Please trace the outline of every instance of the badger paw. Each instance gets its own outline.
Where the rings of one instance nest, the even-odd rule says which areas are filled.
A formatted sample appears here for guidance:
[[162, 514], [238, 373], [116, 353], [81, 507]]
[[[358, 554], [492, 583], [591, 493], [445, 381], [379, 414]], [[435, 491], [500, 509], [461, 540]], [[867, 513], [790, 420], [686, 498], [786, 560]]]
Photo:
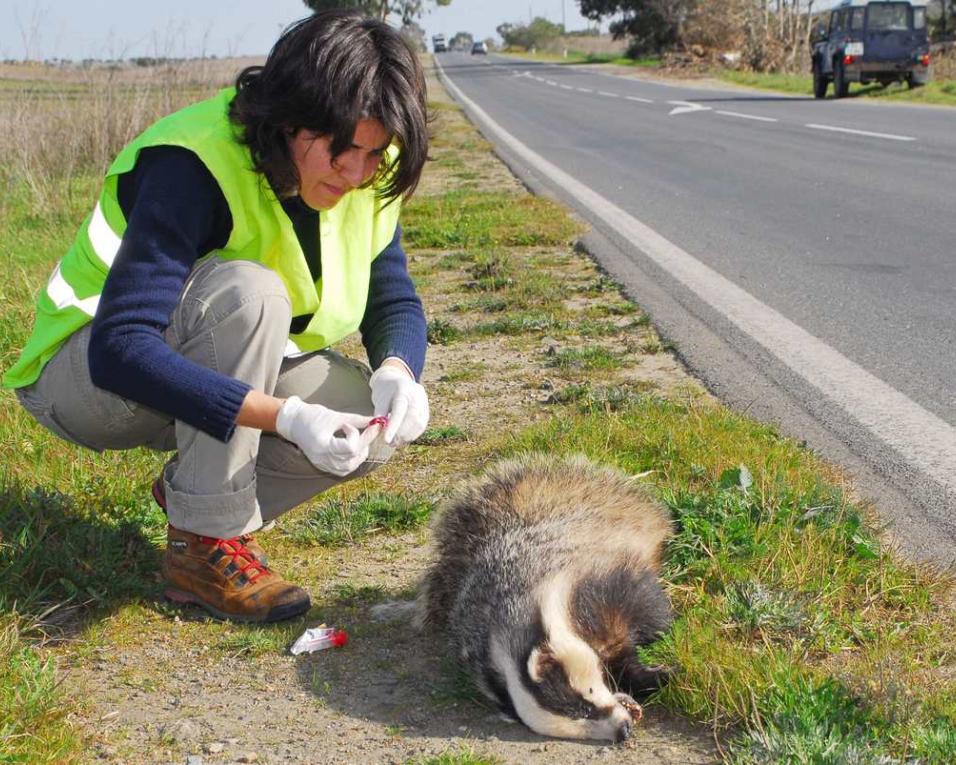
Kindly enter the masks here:
[[631, 696], [625, 693], [619, 692], [614, 695], [619, 704], [621, 704], [630, 715], [633, 722], [637, 723], [643, 718], [643, 708]]

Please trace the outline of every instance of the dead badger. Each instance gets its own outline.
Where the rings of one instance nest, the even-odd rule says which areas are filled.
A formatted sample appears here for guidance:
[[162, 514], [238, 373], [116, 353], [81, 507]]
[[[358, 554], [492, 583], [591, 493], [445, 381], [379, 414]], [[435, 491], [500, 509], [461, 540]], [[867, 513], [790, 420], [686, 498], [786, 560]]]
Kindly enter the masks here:
[[652, 642], [671, 624], [673, 612], [656, 578], [662, 545], [672, 529], [665, 511], [633, 480], [618, 470], [595, 465], [582, 457], [565, 458], [531, 455], [501, 463], [457, 492], [445, 504], [434, 525], [433, 562], [425, 576], [418, 599], [419, 625], [427, 631], [446, 629], [454, 650], [473, 674], [482, 692], [497, 703], [502, 712], [542, 735], [622, 741], [629, 736], [633, 719], [639, 719], [641, 709], [628, 694], [655, 689], [664, 677], [663, 669], [641, 666], [634, 647]]

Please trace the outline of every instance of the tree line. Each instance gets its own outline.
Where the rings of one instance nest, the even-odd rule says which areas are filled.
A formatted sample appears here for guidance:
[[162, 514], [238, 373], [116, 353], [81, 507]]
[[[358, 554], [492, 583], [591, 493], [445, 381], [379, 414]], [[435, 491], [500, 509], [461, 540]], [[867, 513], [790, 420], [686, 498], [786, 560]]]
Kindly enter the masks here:
[[[650, 54], [657, 55], [676, 50], [735, 52], [743, 66], [759, 71], [786, 71], [805, 66], [806, 46], [812, 26], [823, 19], [833, 2], [809, 0], [577, 0], [582, 15], [593, 20], [612, 19], [609, 29], [615, 38], [629, 40], [628, 56], [636, 58]], [[934, 40], [952, 39], [956, 0], [930, 0], [928, 7], [932, 36]]]
[[[812, 28], [833, 4], [828, 0], [576, 0], [582, 16], [594, 21], [610, 20], [609, 30], [614, 38], [628, 41], [627, 54], [631, 59], [686, 51], [700, 57], [728, 56], [742, 67], [758, 71], [792, 71], [806, 67], [808, 39]], [[352, 7], [382, 19], [390, 17], [401, 20], [405, 37], [423, 50], [425, 45], [425, 33], [416, 21], [431, 5], [446, 6], [453, 0], [304, 0], [305, 5], [314, 10], [338, 7]], [[544, 48], [566, 33], [563, 27], [544, 18], [536, 18], [527, 24], [505, 22], [496, 28], [506, 47]], [[956, 24], [956, 0], [928, 0], [932, 40], [952, 40]]]

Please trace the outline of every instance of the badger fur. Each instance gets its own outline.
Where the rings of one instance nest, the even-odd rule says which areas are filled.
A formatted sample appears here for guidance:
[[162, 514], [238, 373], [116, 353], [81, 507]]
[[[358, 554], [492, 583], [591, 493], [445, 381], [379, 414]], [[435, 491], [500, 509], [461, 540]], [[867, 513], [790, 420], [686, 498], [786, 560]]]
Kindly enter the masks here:
[[500, 463], [446, 500], [433, 528], [433, 559], [418, 594], [418, 620], [425, 631], [445, 630], [458, 657], [472, 673], [480, 689], [509, 717], [519, 719], [538, 734], [567, 738], [625, 740], [631, 731], [633, 700], [629, 695], [658, 688], [665, 670], [641, 665], [634, 647], [654, 641], [673, 621], [670, 605], [657, 579], [662, 545], [672, 530], [667, 514], [632, 478], [613, 468], [599, 466], [582, 457], [561, 458], [542, 455], [529, 455]]

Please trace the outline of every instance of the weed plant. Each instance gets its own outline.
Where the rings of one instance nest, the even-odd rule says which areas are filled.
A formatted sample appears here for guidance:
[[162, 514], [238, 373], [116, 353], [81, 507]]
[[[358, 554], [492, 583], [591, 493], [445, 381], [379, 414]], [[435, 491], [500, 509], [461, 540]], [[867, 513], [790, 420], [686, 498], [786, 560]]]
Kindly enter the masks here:
[[482, 755], [476, 752], [471, 748], [466, 747], [448, 751], [437, 756], [407, 761], [406, 765], [502, 765], [503, 761], [499, 758]]
[[434, 345], [448, 345], [460, 340], [463, 334], [462, 330], [444, 319], [437, 318], [430, 320], [427, 324], [427, 343]]
[[564, 371], [573, 370], [600, 370], [607, 371], [620, 368], [623, 364], [621, 357], [605, 348], [595, 346], [581, 349], [575, 348], [568, 348], [558, 351], [546, 361], [546, 366]]
[[464, 441], [468, 439], [467, 433], [457, 426], [447, 426], [433, 427], [426, 429], [424, 433], [416, 439], [414, 443], [425, 446], [433, 446], [440, 445], [452, 442]]
[[298, 517], [282, 529], [296, 544], [336, 546], [349, 544], [380, 532], [402, 532], [419, 528], [426, 523], [434, 508], [434, 503], [429, 500], [374, 493], [350, 499], [335, 497], [325, 500], [305, 514]]
[[566, 320], [560, 319], [551, 313], [539, 312], [525, 312], [510, 314], [490, 322], [483, 322], [476, 325], [469, 330], [469, 335], [480, 337], [494, 336], [498, 335], [513, 336], [528, 333], [557, 333], [566, 331], [573, 326]]

